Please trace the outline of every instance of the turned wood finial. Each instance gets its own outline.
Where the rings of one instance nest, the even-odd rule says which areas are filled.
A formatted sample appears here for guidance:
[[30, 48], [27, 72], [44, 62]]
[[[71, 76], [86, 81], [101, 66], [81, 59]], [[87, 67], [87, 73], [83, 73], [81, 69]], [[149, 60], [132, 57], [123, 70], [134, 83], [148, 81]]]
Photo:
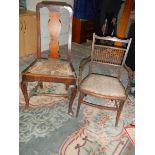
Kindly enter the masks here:
[[50, 34], [50, 39], [49, 48], [50, 52], [49, 54], [49, 58], [60, 58], [59, 51], [59, 43], [58, 39], [60, 32], [61, 28], [61, 24], [59, 19], [60, 17], [60, 13], [56, 12], [50, 12], [49, 15], [48, 29]]

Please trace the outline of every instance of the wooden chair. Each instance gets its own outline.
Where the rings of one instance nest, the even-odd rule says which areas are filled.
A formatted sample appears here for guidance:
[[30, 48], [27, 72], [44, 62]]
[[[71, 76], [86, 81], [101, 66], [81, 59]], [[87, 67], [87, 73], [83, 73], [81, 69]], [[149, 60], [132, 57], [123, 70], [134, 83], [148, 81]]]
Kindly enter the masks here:
[[[94, 34], [93, 35], [93, 39], [91, 56], [88, 57], [83, 59], [80, 64], [79, 71], [78, 87], [80, 94], [79, 94], [77, 110], [76, 117], [78, 116], [81, 104], [83, 103], [84, 104], [98, 108], [109, 110], [117, 111], [116, 121], [115, 126], [117, 126], [120, 115], [123, 108], [124, 103], [127, 97], [128, 92], [129, 88], [129, 82], [126, 88], [126, 90], [120, 80], [121, 73], [124, 66], [125, 61], [130, 45], [132, 39], [130, 39], [122, 40], [115, 37], [100, 37]], [[88, 95], [111, 100], [115, 102], [115, 106], [111, 107], [103, 105], [98, 105], [84, 100], [84, 96]], [[114, 77], [111, 75], [106, 75], [95, 72], [95, 68], [94, 65], [96, 64], [105, 65], [109, 65], [110, 69], [117, 69], [114, 67], [118, 67], [118, 73], [116, 77]], [[89, 72], [87, 76], [83, 79], [82, 78], [82, 73], [84, 69], [84, 67], [89, 61]], [[114, 43], [110, 45], [112, 46], [107, 45], [99, 44], [96, 43], [96, 39], [97, 41], [101, 40], [105, 42], [112, 42]], [[121, 42], [123, 47], [115, 47], [115, 42]]]
[[[27, 88], [28, 81], [29, 82], [39, 81], [37, 86], [43, 87], [43, 83], [41, 82], [47, 82], [62, 83], [66, 85], [66, 89], [67, 89], [69, 93], [65, 95], [68, 96], [69, 100], [69, 112], [72, 112], [72, 106], [74, 99], [76, 95], [77, 88], [76, 83], [76, 76], [75, 72], [73, 68], [71, 54], [71, 49], [72, 27], [72, 14], [73, 14], [71, 6], [66, 3], [60, 2], [50, 2], [45, 1], [38, 3], [36, 7], [37, 25], [37, 57], [35, 61], [27, 68], [22, 72], [22, 78], [21, 87], [26, 103], [26, 107], [29, 107], [29, 98], [35, 94], [32, 94], [28, 95]], [[59, 47], [59, 43], [58, 39], [61, 28], [60, 13], [61, 15], [62, 9], [63, 9], [67, 10], [69, 14], [69, 18], [68, 29], [69, 29], [68, 46], [67, 56], [65, 60], [64, 60], [60, 58]], [[45, 8], [44, 7], [48, 9], [49, 13], [49, 20], [47, 21], [48, 25], [48, 30], [50, 34], [49, 54], [48, 58], [42, 58], [41, 49], [41, 35], [40, 12], [41, 8]], [[64, 96], [64, 94], [53, 94], [53, 96]]]

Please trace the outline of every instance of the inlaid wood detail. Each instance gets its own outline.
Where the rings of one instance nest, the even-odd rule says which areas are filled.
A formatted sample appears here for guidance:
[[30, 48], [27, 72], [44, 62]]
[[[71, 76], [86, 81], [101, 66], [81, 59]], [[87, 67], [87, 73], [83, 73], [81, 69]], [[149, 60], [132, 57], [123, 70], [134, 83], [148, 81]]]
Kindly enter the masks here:
[[61, 25], [59, 17], [60, 19], [60, 13], [56, 12], [49, 12], [49, 15], [48, 28], [50, 35], [50, 39], [49, 48], [50, 52], [49, 54], [49, 58], [58, 58], [56, 59], [60, 58], [59, 51], [59, 42], [58, 38], [61, 30]]

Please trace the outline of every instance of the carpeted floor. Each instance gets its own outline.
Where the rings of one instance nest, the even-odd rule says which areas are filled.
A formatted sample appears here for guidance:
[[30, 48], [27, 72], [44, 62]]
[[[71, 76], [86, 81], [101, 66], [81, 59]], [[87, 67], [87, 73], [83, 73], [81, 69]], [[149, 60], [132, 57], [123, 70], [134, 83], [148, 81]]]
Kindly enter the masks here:
[[[80, 113], [78, 118], [71, 116], [67, 113], [68, 109], [68, 100], [64, 98], [37, 96], [31, 98], [30, 105], [30, 109], [26, 110], [23, 108], [25, 101], [20, 90], [20, 104], [19, 127], [20, 131], [19, 136], [19, 154], [22, 155], [120, 155], [134, 155], [134, 147], [123, 128], [125, 124], [126, 125], [130, 124], [134, 118], [134, 104], [131, 100], [127, 100], [122, 113], [119, 123], [118, 127], [114, 126], [115, 117], [115, 112], [101, 110], [82, 105]], [[81, 59], [89, 55], [91, 48], [90, 44], [81, 45], [73, 43], [72, 45], [73, 59], [73, 64], [78, 76], [78, 67]], [[38, 91], [44, 91], [53, 92], [58, 91], [65, 92], [65, 88], [63, 84], [45, 83], [43, 89]], [[20, 72], [26, 67], [34, 60], [34, 56], [30, 56], [20, 59]], [[101, 100], [87, 96], [86, 100], [93, 102], [109, 104], [114, 104], [107, 100]], [[127, 76], [124, 70], [122, 78], [122, 82], [126, 85], [127, 80]], [[115, 74], [115, 72], [108, 72], [107, 68], [101, 70], [100, 66], [97, 66], [97, 69], [105, 73]], [[77, 95], [73, 107], [74, 115], [76, 111], [78, 93]], [[66, 50], [66, 45], [61, 48], [61, 53], [63, 57]], [[35, 83], [30, 83], [28, 90], [32, 89], [35, 85]], [[47, 57], [47, 52], [44, 52], [43, 56]], [[88, 68], [86, 66], [85, 75]]]

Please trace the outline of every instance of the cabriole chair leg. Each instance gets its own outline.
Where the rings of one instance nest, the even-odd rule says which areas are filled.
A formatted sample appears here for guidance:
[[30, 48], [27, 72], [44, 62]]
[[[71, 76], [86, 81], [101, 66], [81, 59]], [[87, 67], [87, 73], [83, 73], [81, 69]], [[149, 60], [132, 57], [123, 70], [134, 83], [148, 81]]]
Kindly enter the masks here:
[[29, 106], [29, 99], [27, 91], [27, 82], [26, 81], [22, 81], [21, 84], [21, 89], [23, 93], [25, 100], [26, 104], [25, 107], [28, 108]]

